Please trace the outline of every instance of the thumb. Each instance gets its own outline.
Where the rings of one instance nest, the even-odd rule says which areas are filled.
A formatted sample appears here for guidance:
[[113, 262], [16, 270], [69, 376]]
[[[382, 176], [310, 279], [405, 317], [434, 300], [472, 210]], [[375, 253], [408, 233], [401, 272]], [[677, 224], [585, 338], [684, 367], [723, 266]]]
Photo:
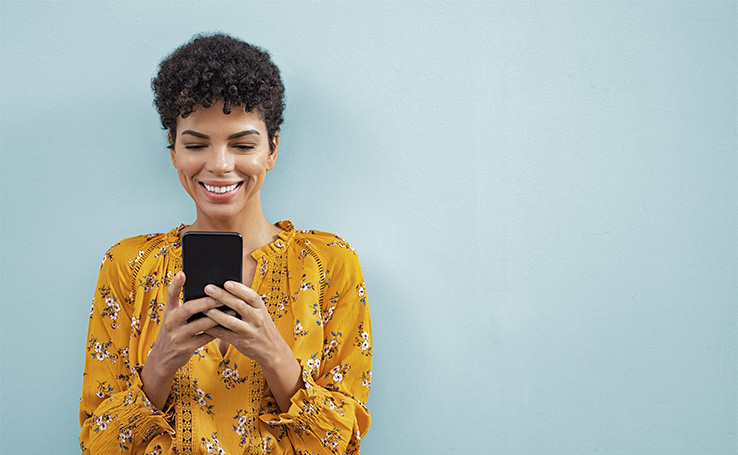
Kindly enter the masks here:
[[171, 281], [167, 290], [167, 307], [171, 306], [177, 308], [180, 304], [180, 294], [186, 279], [184, 272], [180, 270], [174, 277]]

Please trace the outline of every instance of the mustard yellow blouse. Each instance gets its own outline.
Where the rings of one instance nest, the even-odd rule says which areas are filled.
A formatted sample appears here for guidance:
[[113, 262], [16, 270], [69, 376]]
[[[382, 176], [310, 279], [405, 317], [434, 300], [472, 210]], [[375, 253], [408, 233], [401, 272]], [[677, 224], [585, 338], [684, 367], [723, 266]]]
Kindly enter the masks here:
[[186, 365], [178, 371], [164, 412], [155, 410], [142, 391], [139, 372], [157, 338], [170, 281], [181, 268], [180, 227], [166, 233], [126, 238], [109, 249], [103, 259], [90, 317], [79, 419], [81, 426], [80, 443], [82, 454], [358, 454], [360, 441], [371, 423], [366, 405], [371, 381], [372, 339], [365, 284], [356, 253], [349, 243], [335, 235], [316, 231], [296, 231], [290, 221], [284, 221], [278, 239], [251, 254], [258, 264], [252, 287], [261, 294], [280, 333], [290, 345], [302, 368], [304, 387], [292, 397], [289, 412], [281, 413], [258, 365], [231, 346], [223, 357], [214, 341], [197, 350]]

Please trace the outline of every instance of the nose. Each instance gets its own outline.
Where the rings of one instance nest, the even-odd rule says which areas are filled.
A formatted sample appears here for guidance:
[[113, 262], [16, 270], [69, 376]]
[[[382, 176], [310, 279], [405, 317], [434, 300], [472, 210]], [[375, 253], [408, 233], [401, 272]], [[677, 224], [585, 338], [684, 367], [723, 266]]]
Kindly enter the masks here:
[[216, 174], [221, 175], [228, 173], [234, 169], [234, 162], [233, 157], [226, 146], [217, 146], [212, 148], [207, 164], [210, 171]]

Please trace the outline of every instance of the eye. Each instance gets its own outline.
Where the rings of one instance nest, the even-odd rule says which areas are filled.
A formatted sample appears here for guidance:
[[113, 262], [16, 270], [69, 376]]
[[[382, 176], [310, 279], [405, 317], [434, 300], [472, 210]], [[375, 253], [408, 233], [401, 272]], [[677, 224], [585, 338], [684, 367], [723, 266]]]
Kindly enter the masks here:
[[255, 147], [253, 145], [241, 144], [237, 144], [233, 146], [233, 148], [239, 151], [249, 151], [254, 150]]
[[184, 147], [186, 150], [190, 150], [194, 151], [202, 149], [206, 147], [205, 145], [201, 144], [185, 144]]

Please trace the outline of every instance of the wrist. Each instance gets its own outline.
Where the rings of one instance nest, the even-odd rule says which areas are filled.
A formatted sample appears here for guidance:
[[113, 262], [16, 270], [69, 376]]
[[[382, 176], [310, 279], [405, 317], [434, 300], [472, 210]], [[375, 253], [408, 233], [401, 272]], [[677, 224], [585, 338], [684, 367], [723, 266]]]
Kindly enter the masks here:
[[156, 357], [149, 356], [145, 363], [140, 371], [139, 375], [142, 385], [142, 390], [151, 403], [158, 409], [162, 410], [168, 398], [169, 394], [176, 372], [172, 373], [162, 371], [160, 363], [156, 361]]
[[283, 339], [281, 342], [276, 349], [275, 349], [263, 359], [259, 363], [265, 373], [274, 373], [282, 371], [295, 364], [299, 364], [290, 347]]
[[266, 361], [260, 364], [264, 373], [266, 380], [279, 407], [282, 412], [286, 412], [290, 409], [292, 396], [300, 389], [305, 387], [302, 378], [302, 367], [285, 341], [284, 347], [280, 349]]

